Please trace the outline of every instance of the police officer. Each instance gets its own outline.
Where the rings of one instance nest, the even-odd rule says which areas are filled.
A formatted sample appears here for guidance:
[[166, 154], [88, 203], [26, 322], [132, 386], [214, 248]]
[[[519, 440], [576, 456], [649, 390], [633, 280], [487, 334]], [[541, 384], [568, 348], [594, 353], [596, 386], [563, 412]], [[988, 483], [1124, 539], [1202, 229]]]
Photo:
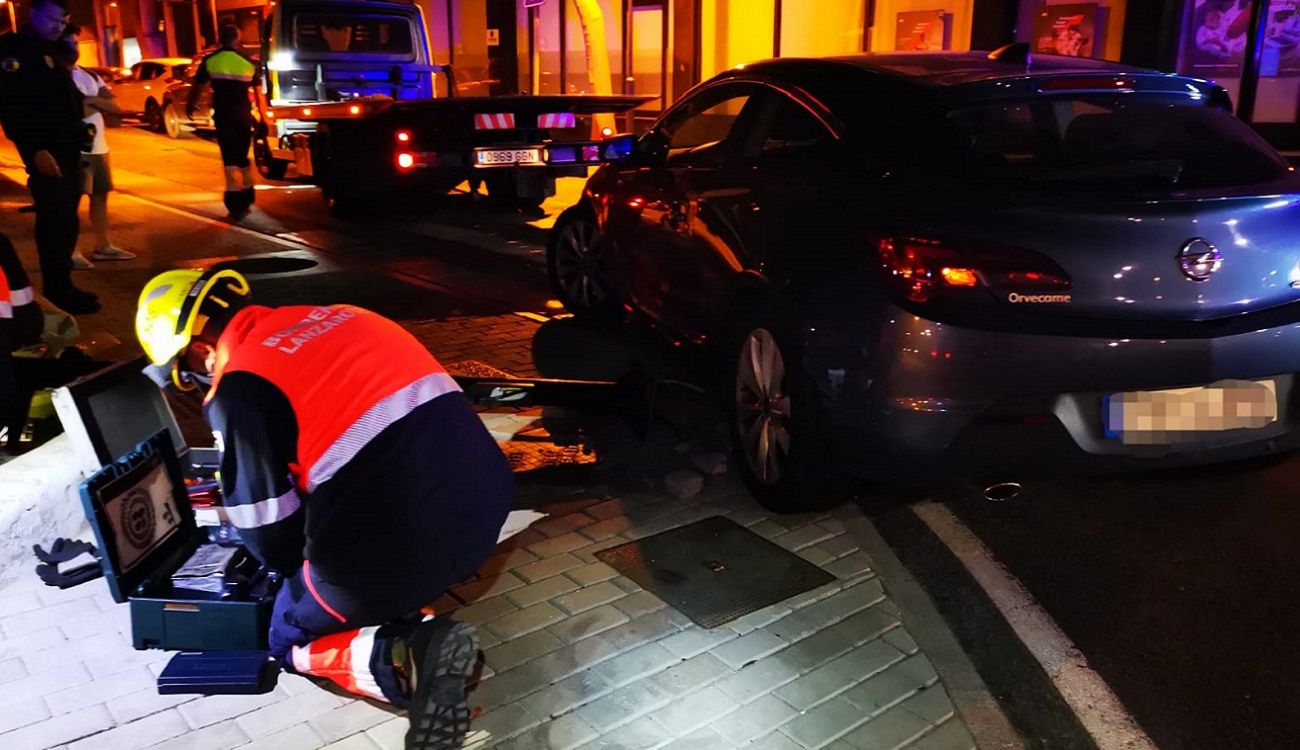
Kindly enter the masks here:
[[231, 269], [167, 271], [151, 280], [140, 294], [136, 332], [151, 361], [181, 387], [191, 379], [211, 380], [203, 409], [221, 448], [221, 486], [226, 513], [253, 554], [288, 577], [274, 604], [269, 636], [270, 651], [287, 670], [329, 679], [350, 692], [410, 708], [407, 748], [459, 748], [469, 724], [464, 685], [478, 654], [473, 627], [440, 617], [423, 622], [409, 617], [478, 570], [493, 550], [514, 498], [513, 477], [503, 455], [452, 378], [417, 340], [395, 323], [369, 311], [347, 305], [270, 307], [250, 305], [248, 281]]
[[100, 309], [96, 295], [75, 287], [71, 281], [72, 257], [79, 231], [78, 206], [80, 199], [80, 151], [88, 135], [83, 123], [82, 97], [62, 59], [65, 53], [60, 39], [69, 18], [65, 0], [31, 0], [29, 24], [0, 38], [0, 125], [17, 148], [26, 167], [37, 214], [35, 232], [45, 297], [63, 309], [74, 314], [95, 312]]
[[191, 87], [186, 107], [187, 114], [192, 120], [204, 85], [211, 85], [213, 117], [224, 170], [226, 185], [224, 202], [231, 218], [236, 220], [246, 215], [254, 202], [254, 192], [249, 156], [254, 123], [251, 108], [250, 92], [257, 72], [257, 65], [239, 51], [240, 33], [236, 26], [226, 25], [220, 31], [221, 49], [203, 58]]

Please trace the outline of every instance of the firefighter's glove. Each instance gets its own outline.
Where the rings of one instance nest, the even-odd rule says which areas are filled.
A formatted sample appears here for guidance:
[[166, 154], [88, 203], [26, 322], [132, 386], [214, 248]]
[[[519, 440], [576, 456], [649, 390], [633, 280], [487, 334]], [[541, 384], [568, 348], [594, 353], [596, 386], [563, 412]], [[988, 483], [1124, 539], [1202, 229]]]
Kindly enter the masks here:
[[[90, 543], [78, 540], [72, 540], [60, 537], [56, 539], [48, 552], [38, 544], [33, 545], [33, 551], [41, 563], [36, 568], [36, 573], [46, 585], [66, 589], [99, 577], [103, 574], [98, 550]], [[86, 557], [85, 562], [75, 563], [78, 557]]]

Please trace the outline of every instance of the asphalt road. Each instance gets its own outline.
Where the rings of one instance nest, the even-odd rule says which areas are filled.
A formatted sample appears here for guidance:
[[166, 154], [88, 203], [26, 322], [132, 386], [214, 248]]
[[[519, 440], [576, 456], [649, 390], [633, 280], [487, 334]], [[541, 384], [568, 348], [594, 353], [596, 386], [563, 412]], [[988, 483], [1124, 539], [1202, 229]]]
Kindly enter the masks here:
[[[1274, 750], [1300, 746], [1300, 651], [1293, 636], [1300, 624], [1297, 544], [1300, 458], [1274, 464], [1220, 467], [1105, 479], [1059, 478], [1030, 484], [1018, 498], [998, 505], [980, 500], [973, 488], [935, 487], [925, 496], [948, 505], [1052, 616], [1159, 747], [1165, 750]], [[109, 266], [86, 277], [97, 292], [129, 295], [156, 269], [241, 254], [310, 258], [321, 265], [304, 294], [328, 292], [404, 320], [431, 317], [461, 309], [484, 315], [503, 310], [551, 314], [542, 250], [546, 230], [558, 212], [573, 202], [582, 183], [570, 179], [537, 216], [486, 207], [463, 193], [435, 198], [372, 219], [347, 221], [327, 217], [317, 189], [286, 181], [259, 189], [257, 211], [243, 224], [253, 232], [230, 232], [222, 223], [180, 218], [162, 228], [141, 218], [144, 204], [125, 195], [114, 198], [123, 245], [142, 250], [146, 262], [130, 269]], [[1033, 748], [1088, 748], [1093, 744], [974, 583], [913, 514], [905, 500], [870, 510], [887, 540], [934, 600]], [[221, 179], [215, 145], [199, 137], [176, 141], [132, 128], [109, 131], [118, 186], [129, 195], [194, 214], [219, 218]], [[559, 327], [558, 347], [623, 352], [591, 367], [615, 370], [625, 361], [658, 357], [653, 339], [636, 330], [618, 335]], [[295, 280], [272, 281], [277, 302], [293, 300]]]
[[[1166, 750], [1276, 750], [1300, 747], [1300, 657], [1294, 634], [1300, 621], [1298, 538], [1300, 534], [1300, 494], [1295, 487], [1300, 460], [1294, 457], [1269, 464], [1243, 464], [1110, 478], [1063, 478], [1031, 484], [1016, 499], [998, 504], [980, 499], [975, 487], [943, 493], [941, 498], [1025, 587], [1081, 651], [1159, 748]], [[906, 507], [893, 507], [877, 519], [882, 533], [931, 593], [959, 637], [1000, 699], [1020, 704], [1020, 728], [1040, 737], [1039, 747], [1087, 746], [1062, 727], [1059, 707], [1040, 697], [1041, 687], [1005, 667], [1024, 661], [1008, 631], [988, 625], [987, 604], [961, 566], [934, 560], [947, 554]]]

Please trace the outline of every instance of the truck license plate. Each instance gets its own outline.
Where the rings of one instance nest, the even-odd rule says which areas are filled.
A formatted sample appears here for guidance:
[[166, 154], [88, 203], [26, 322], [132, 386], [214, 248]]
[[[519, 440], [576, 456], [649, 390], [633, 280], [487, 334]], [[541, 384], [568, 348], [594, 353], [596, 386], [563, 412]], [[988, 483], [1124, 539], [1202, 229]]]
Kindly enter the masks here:
[[1207, 386], [1154, 391], [1115, 393], [1103, 398], [1103, 419], [1108, 437], [1120, 437], [1125, 444], [1165, 444], [1176, 441], [1179, 434], [1218, 432], [1237, 429], [1260, 429], [1278, 421], [1277, 383], [1272, 379], [1259, 381], [1223, 381]]
[[538, 163], [543, 162], [541, 148], [529, 148], [527, 149], [483, 149], [476, 152], [476, 164], [482, 166], [524, 163]]

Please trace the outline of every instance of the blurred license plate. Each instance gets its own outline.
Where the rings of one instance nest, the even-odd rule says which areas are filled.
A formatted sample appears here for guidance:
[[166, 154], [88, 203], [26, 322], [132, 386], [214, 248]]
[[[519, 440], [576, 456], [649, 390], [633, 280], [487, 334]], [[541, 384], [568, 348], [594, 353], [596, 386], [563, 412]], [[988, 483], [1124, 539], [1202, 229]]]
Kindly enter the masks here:
[[1145, 444], [1161, 444], [1186, 440], [1193, 433], [1218, 432], [1239, 429], [1260, 429], [1278, 421], [1277, 388], [1274, 380], [1257, 381], [1223, 381], [1207, 386], [1155, 391], [1143, 391], [1111, 394], [1103, 399], [1103, 419], [1108, 437], [1120, 437], [1124, 443]]
[[541, 149], [535, 148], [527, 149], [484, 149], [476, 152], [476, 161], [478, 165], [493, 165], [523, 163], [537, 163], [542, 161]]

